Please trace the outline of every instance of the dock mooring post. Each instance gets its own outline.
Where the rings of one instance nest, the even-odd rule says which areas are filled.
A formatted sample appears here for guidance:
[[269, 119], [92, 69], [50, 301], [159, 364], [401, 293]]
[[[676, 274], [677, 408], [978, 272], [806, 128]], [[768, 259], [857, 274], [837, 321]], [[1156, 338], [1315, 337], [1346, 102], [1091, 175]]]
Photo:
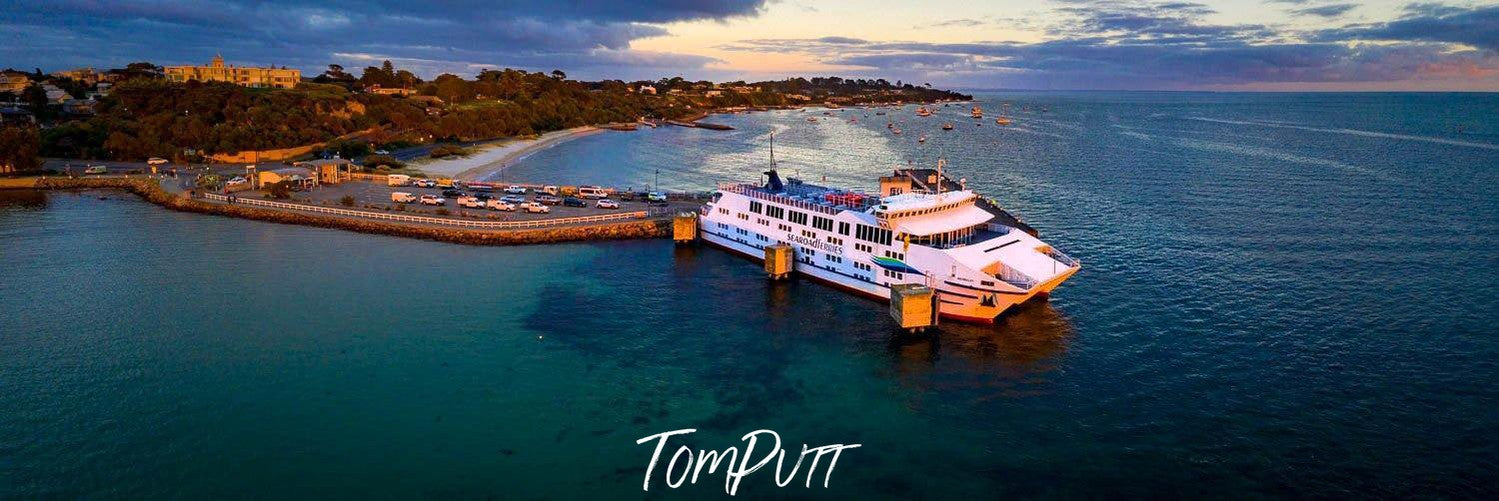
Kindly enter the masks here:
[[698, 223], [698, 217], [696, 213], [692, 212], [681, 212], [674, 216], [673, 221], [673, 239], [677, 244], [693, 242], [697, 237]]
[[764, 265], [767, 275], [773, 280], [778, 280], [789, 276], [793, 269], [794, 256], [792, 248], [788, 245], [784, 243], [778, 243], [764, 247]]
[[922, 332], [927, 328], [938, 324], [939, 311], [938, 294], [933, 288], [919, 284], [900, 284], [891, 286], [890, 309], [890, 314], [900, 327], [910, 332]]

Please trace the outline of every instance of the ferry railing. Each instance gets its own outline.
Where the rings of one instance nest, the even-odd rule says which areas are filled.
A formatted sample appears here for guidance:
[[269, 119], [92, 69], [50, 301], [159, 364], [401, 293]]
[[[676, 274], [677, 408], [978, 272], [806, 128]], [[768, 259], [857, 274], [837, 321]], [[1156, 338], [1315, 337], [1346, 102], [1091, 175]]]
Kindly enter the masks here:
[[1054, 248], [1048, 246], [1043, 249], [1043, 253], [1049, 257], [1069, 267], [1074, 267], [1078, 266], [1078, 262], [1070, 256]]
[[[719, 183], [719, 190], [736, 193], [762, 200], [829, 215], [835, 215], [844, 210], [862, 211], [876, 205], [878, 198], [870, 196], [871, 200], [867, 200], [862, 204], [837, 206], [803, 200], [783, 195], [766, 193], [759, 190], [756, 186], [743, 183]], [[826, 192], [818, 193], [807, 191], [805, 196], [819, 196]]]
[[995, 275], [995, 277], [1011, 285], [1027, 290], [1031, 289], [1037, 285], [1036, 280], [1023, 273], [1005, 266], [1001, 263], [1000, 272]]
[[232, 203], [362, 218], [404, 222], [488, 229], [506, 229], [529, 228], [647, 218], [651, 215], [646, 211], [638, 211], [590, 216], [514, 221], [485, 221], [386, 213], [328, 207], [241, 197], [236, 197], [230, 202], [231, 197], [213, 193], [202, 193], [201, 196], [206, 199]]

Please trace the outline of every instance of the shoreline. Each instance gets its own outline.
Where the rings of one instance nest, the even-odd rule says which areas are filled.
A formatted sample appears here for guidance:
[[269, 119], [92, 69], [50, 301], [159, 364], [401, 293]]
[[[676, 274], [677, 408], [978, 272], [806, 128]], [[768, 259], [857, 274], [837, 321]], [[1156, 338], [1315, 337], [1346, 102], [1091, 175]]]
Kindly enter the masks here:
[[432, 159], [419, 164], [413, 163], [412, 168], [423, 172], [432, 177], [457, 179], [463, 181], [474, 181], [501, 172], [515, 163], [540, 150], [575, 139], [605, 132], [606, 129], [593, 126], [583, 126], [573, 128], [549, 132], [532, 139], [509, 138], [478, 147], [479, 150], [465, 157], [453, 159]]
[[521, 245], [606, 240], [657, 239], [669, 237], [672, 231], [671, 219], [645, 219], [614, 223], [534, 229], [483, 230], [459, 228], [442, 228], [383, 221], [321, 215], [257, 207], [206, 202], [183, 194], [173, 194], [162, 188], [158, 180], [150, 178], [82, 178], [28, 177], [0, 179], [0, 190], [120, 190], [135, 194], [147, 202], [172, 210], [285, 224], [290, 224], [471, 245]]

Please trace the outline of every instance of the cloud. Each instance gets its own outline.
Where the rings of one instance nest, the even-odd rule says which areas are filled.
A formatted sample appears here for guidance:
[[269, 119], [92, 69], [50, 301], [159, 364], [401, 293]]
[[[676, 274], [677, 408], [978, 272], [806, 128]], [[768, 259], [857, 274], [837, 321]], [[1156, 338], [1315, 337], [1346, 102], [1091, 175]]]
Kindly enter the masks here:
[[1412, 4], [1407, 7], [1405, 16], [1394, 21], [1327, 30], [1315, 34], [1314, 39], [1322, 41], [1341, 41], [1356, 40], [1457, 43], [1492, 51], [1499, 51], [1499, 4], [1468, 9], [1435, 4]]
[[378, 0], [355, 3], [308, 0], [230, 0], [209, 5], [187, 0], [125, 0], [106, 2], [87, 0], [50, 0], [42, 2], [8, 2], [0, 19], [0, 32], [17, 35], [0, 44], [0, 60], [24, 66], [92, 65], [105, 67], [139, 59], [168, 64], [203, 62], [219, 51], [234, 63], [287, 65], [315, 73], [337, 54], [378, 54], [398, 60], [429, 61], [431, 67], [463, 67], [471, 63], [548, 69], [564, 63], [603, 69], [616, 64], [621, 72], [651, 69], [688, 70], [715, 60], [708, 57], [636, 52], [629, 48], [634, 40], [668, 35], [663, 23], [705, 20], [722, 20], [762, 13], [767, 0], [645, 0], [630, 2], [565, 2], [538, 0], [513, 0], [499, 3], [463, 0], [436, 3]]
[[1328, 18], [1339, 17], [1359, 6], [1356, 4], [1330, 4], [1304, 8], [1291, 10], [1290, 12], [1301, 15], [1307, 15]]
[[854, 67], [854, 77], [874, 76], [978, 87], [1120, 89], [1179, 89], [1213, 87], [1252, 87], [1258, 85], [1449, 81], [1481, 81], [1499, 87], [1499, 55], [1492, 50], [1474, 50], [1448, 44], [1455, 41], [1483, 48], [1485, 9], [1454, 9], [1411, 8], [1404, 17], [1385, 23], [1303, 33], [1284, 32], [1258, 24], [1221, 25], [1203, 22], [1204, 9], [1195, 5], [1126, 3], [1107, 1], [1060, 7], [1061, 18], [1048, 29], [1053, 39], [1036, 43], [1001, 42], [937, 43], [913, 41], [872, 41], [860, 44], [830, 44], [818, 39], [754, 39], [732, 44], [725, 49], [806, 54], [826, 64]]

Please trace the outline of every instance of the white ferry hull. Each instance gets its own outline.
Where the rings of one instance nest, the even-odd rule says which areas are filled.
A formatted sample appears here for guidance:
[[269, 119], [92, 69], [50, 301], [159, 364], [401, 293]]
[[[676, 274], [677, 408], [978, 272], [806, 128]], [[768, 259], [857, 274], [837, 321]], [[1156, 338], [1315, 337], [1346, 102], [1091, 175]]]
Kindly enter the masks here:
[[[975, 323], [992, 324], [1000, 314], [1012, 306], [1022, 303], [1036, 296], [1036, 292], [1019, 294], [992, 291], [968, 287], [953, 282], [936, 285], [939, 296], [939, 312], [944, 319]], [[890, 290], [888, 286], [856, 279], [845, 274], [797, 260], [793, 268], [797, 273], [823, 283], [879, 301], [888, 302], [890, 298]], [[700, 234], [701, 240], [762, 263], [764, 259], [763, 246], [747, 240], [742, 242], [729, 235], [722, 235], [705, 227]], [[1067, 277], [1060, 277], [1051, 285], [1052, 289]]]

